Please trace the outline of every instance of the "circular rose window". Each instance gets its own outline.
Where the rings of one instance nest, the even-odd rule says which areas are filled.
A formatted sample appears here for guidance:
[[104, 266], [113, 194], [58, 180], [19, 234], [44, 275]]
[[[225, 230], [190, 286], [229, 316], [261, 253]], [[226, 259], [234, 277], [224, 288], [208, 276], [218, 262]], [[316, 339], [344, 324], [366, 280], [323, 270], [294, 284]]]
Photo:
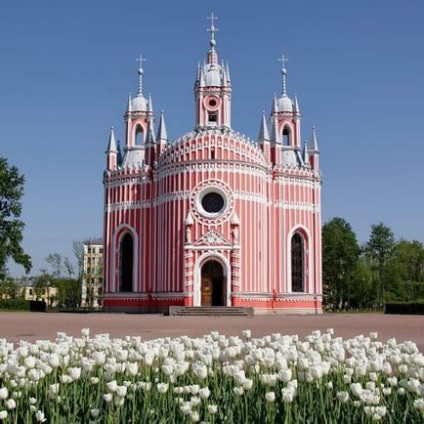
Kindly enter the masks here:
[[210, 186], [204, 188], [198, 193], [196, 203], [198, 212], [204, 217], [208, 219], [213, 219], [222, 216], [227, 209], [228, 203], [228, 199], [226, 194], [220, 187], [214, 186]]
[[225, 204], [224, 198], [219, 193], [215, 192], [209, 192], [203, 196], [201, 200], [201, 204], [204, 210], [208, 213], [214, 214], [218, 213], [224, 208]]

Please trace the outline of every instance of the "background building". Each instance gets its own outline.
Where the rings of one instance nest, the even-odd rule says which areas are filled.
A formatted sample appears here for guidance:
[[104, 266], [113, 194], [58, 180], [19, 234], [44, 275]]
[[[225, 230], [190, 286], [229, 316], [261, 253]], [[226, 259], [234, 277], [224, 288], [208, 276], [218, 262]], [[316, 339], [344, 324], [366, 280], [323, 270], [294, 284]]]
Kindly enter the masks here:
[[201, 306], [251, 306], [257, 311], [321, 313], [322, 284], [321, 279], [321, 211], [319, 154], [316, 133], [313, 129], [309, 141], [302, 143], [298, 99], [288, 97], [286, 85], [286, 57], [282, 57], [282, 82], [281, 95], [273, 99], [269, 120], [262, 115], [257, 142], [231, 130], [231, 78], [228, 64], [220, 63], [216, 47], [214, 19], [212, 15], [210, 47], [204, 64], [198, 66], [194, 92], [195, 102], [195, 125], [193, 130], [172, 142], [168, 140], [163, 111], [155, 132], [152, 100], [143, 96], [143, 70], [141, 57], [137, 97], [129, 97], [125, 116], [126, 128], [124, 152], [122, 156], [112, 128], [107, 149], [107, 162], [103, 180], [105, 191], [104, 228], [105, 256], [103, 306], [108, 310], [130, 310], [145, 311], [160, 310], [172, 305]]
[[103, 282], [103, 240], [99, 238], [100, 239], [90, 239], [83, 242], [83, 268], [81, 292], [81, 307], [97, 308], [101, 306], [101, 302]]

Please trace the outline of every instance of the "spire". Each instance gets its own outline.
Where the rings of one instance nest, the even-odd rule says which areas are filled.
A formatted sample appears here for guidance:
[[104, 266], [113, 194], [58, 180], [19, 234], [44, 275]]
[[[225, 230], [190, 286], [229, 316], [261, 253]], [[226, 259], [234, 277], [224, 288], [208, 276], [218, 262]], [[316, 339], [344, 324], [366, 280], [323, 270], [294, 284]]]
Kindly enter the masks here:
[[297, 96], [297, 94], [295, 94], [294, 99], [294, 107], [293, 109], [296, 114], [299, 114], [300, 112]]
[[143, 68], [142, 64], [144, 63], [142, 62], [147, 60], [140, 54], [139, 58], [135, 60], [139, 62], [139, 65], [138, 72], [139, 78], [138, 85], [137, 96], [142, 96], [142, 82]]
[[131, 112], [132, 110], [132, 104], [131, 93], [128, 93], [128, 99], [127, 112]]
[[154, 132], [154, 123], [152, 119], [149, 123], [148, 130], [147, 138], [146, 140], [146, 144], [155, 144], [156, 140]]
[[259, 142], [264, 141], [268, 141], [270, 140], [268, 128], [265, 116], [265, 112], [263, 110], [262, 114], [262, 117], [261, 124], [258, 136], [258, 140]]
[[227, 80], [230, 81], [231, 81], [230, 73], [229, 68], [229, 64], [227, 60], [226, 66], [225, 70], [226, 68]]
[[106, 153], [117, 153], [118, 151], [116, 145], [115, 137], [114, 132], [114, 128], [115, 127], [111, 126], [110, 131], [110, 133], [108, 145]]
[[148, 105], [148, 110], [149, 112], [153, 112], [153, 104], [151, 94], [149, 94]]
[[218, 58], [215, 47], [216, 46], [215, 33], [219, 30], [215, 27], [214, 22], [214, 20], [219, 19], [212, 13], [211, 12], [211, 16], [206, 19], [210, 19], [211, 23], [211, 24], [210, 28], [206, 29], [211, 33], [210, 45], [210, 49], [208, 55], [208, 63], [211, 64], [217, 64], [218, 62]]
[[168, 139], [167, 134], [167, 133], [165, 122], [163, 109], [161, 112], [158, 129], [157, 135], [157, 139], [159, 143], [163, 143], [166, 144]]
[[286, 77], [287, 71], [285, 67], [285, 61], [286, 63], [289, 59], [285, 57], [284, 53], [281, 58], [277, 59], [282, 62], [282, 67], [281, 71], [282, 75], [282, 96], [286, 96], [287, 95], [286, 90]]
[[277, 99], [276, 93], [274, 93], [274, 96], [272, 106], [272, 111], [271, 113], [273, 114], [278, 112], [278, 108]]
[[311, 137], [309, 143], [309, 151], [313, 153], [319, 153], [318, 145], [317, 141], [316, 128], [314, 125], [312, 128], [312, 132]]

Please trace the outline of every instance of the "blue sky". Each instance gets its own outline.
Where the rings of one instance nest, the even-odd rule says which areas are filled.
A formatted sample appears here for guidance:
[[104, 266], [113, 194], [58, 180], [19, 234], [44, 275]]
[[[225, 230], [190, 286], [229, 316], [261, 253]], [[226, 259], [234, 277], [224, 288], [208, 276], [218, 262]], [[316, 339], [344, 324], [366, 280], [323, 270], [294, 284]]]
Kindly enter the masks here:
[[[198, 1], [92, 1], [22, 0], [3, 4], [0, 16], [0, 152], [26, 176], [23, 218], [25, 222], [24, 248], [33, 258], [33, 275], [46, 265], [44, 258], [53, 251], [72, 258], [72, 242], [102, 235], [102, 175], [110, 125], [115, 127], [117, 138], [123, 141], [123, 117], [129, 92], [135, 93], [137, 85], [137, 58], [140, 53], [148, 59], [144, 64], [144, 93], [152, 95], [156, 118], [164, 109], [169, 137], [173, 139], [191, 130], [194, 123], [193, 86], [197, 62], [205, 57], [208, 48], [207, 17], [213, 11], [218, 17], [217, 48], [220, 58], [229, 61], [233, 86], [232, 127], [256, 140], [262, 109], [269, 113], [274, 92], [281, 91], [280, 57], [283, 53], [288, 57], [287, 94], [297, 93], [302, 115], [303, 138], [308, 138], [313, 124], [317, 127], [324, 180], [322, 210], [324, 223], [335, 216], [343, 217], [351, 224], [360, 242], [367, 241], [370, 226], [381, 221], [392, 228], [397, 238], [424, 240], [423, 212], [424, 206], [424, 181], [422, 169], [424, 150], [423, 107], [424, 85], [423, 23], [424, 4], [423, 0], [399, 1], [390, 0], [324, 1]], [[10, 264], [12, 275], [23, 275], [23, 268]]]

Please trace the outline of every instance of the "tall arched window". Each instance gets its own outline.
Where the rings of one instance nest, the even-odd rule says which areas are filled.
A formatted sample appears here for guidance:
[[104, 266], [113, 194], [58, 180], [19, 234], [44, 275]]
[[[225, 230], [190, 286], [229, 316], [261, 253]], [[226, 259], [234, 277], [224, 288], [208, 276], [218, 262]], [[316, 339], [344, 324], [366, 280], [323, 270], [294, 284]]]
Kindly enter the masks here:
[[138, 125], [136, 129], [136, 132], [135, 145], [140, 146], [142, 146], [144, 141], [144, 136], [143, 127], [140, 125]]
[[282, 136], [282, 142], [283, 146], [290, 146], [291, 144], [291, 133], [290, 128], [286, 125], [285, 127], [284, 125]]
[[304, 241], [302, 237], [299, 233], [295, 233], [292, 237], [291, 242], [291, 270], [292, 292], [305, 292], [304, 281], [304, 270], [305, 266], [304, 251]]
[[127, 232], [122, 238], [120, 245], [119, 254], [119, 292], [133, 292], [133, 279], [134, 257], [134, 245], [133, 238], [131, 234]]

